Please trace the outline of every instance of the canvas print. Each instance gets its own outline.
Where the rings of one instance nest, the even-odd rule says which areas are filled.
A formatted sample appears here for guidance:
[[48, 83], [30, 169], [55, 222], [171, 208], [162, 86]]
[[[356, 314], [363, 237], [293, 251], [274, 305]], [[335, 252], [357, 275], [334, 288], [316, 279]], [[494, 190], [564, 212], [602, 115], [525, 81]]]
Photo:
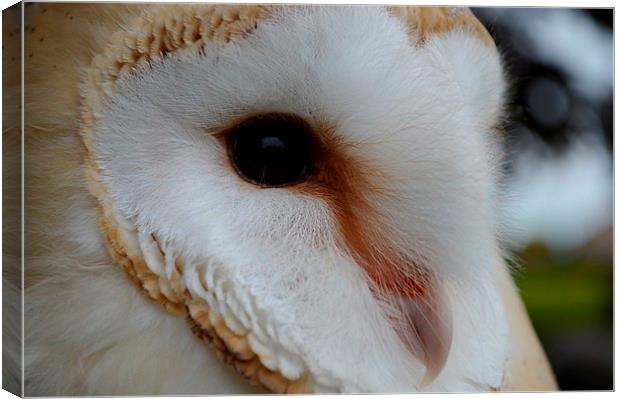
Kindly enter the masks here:
[[[612, 10], [597, 10], [286, 4], [24, 3], [3, 11], [3, 315], [3, 388], [28, 396], [83, 395], [202, 395], [258, 393], [370, 393], [552, 391], [562, 389], [612, 389], [611, 372], [611, 199]], [[583, 369], [585, 341], [591, 365]], [[546, 313], [540, 307], [559, 296]], [[582, 49], [580, 54], [566, 47], [571, 43]]]

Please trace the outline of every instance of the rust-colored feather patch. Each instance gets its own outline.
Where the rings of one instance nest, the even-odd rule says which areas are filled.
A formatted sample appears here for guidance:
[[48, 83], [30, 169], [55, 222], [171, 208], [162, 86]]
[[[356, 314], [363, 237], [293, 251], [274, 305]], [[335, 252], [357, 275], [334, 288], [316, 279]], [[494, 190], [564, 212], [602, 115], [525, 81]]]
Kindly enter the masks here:
[[319, 127], [315, 128], [318, 144], [315, 153], [316, 162], [312, 178], [297, 189], [324, 201], [330, 208], [337, 221], [343, 248], [363, 270], [369, 281], [369, 288], [380, 303], [385, 306], [387, 316], [401, 340], [413, 355], [423, 362], [427, 369], [422, 385], [430, 383], [441, 371], [449, 353], [452, 336], [451, 316], [446, 308], [432, 271], [419, 265], [388, 244], [388, 237], [394, 234], [367, 199], [368, 194], [381, 195], [381, 188], [372, 182], [390, 178], [383, 172], [350, 151], [352, 145], [342, 142], [335, 133], [337, 127]]

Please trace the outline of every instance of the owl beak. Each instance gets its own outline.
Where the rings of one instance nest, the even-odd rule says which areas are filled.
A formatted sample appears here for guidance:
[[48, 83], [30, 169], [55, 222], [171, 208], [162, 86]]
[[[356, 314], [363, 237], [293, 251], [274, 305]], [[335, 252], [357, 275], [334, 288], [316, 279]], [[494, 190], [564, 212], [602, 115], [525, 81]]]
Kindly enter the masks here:
[[445, 296], [435, 282], [433, 276], [426, 272], [406, 273], [402, 270], [419, 270], [421, 269], [408, 261], [408, 269], [403, 269], [392, 263], [384, 263], [377, 267], [376, 261], [373, 268], [366, 267], [370, 287], [375, 297], [384, 302], [391, 311], [390, 321], [397, 335], [412, 355], [426, 366], [426, 372], [419, 386], [425, 388], [436, 379], [443, 369], [450, 351], [452, 340], [452, 316], [444, 300]]
[[397, 333], [413, 355], [426, 365], [426, 372], [420, 384], [420, 388], [424, 388], [434, 381], [443, 369], [449, 354], [452, 340], [452, 320], [451, 315], [442, 300], [442, 296], [435, 290], [427, 290], [426, 295], [413, 298], [397, 298], [404, 320], [404, 325], [395, 326]]

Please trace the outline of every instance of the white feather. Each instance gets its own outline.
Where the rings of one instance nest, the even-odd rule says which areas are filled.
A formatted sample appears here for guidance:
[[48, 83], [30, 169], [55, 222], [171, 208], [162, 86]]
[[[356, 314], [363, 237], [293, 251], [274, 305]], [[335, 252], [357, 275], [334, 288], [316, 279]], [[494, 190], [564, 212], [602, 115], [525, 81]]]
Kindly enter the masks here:
[[[308, 7], [281, 11], [259, 26], [247, 39], [222, 46], [208, 45], [200, 56], [179, 51], [140, 69], [119, 82], [118, 91], [95, 126], [97, 158], [112, 204], [142, 232], [154, 233], [187, 259], [201, 259], [227, 283], [235, 304], [227, 309], [250, 318], [257, 341], [282, 356], [284, 368], [307, 367], [318, 387], [359, 392], [403, 392], [419, 390], [425, 367], [404, 349], [369, 288], [358, 265], [338, 248], [336, 222], [328, 206], [319, 199], [286, 188], [258, 189], [239, 179], [229, 166], [226, 152], [209, 131], [226, 124], [231, 118], [264, 111], [296, 113], [312, 123], [326, 123], [336, 126], [336, 134], [355, 154], [390, 177], [372, 180], [375, 190], [366, 197], [389, 229], [386, 240], [437, 275], [453, 316], [454, 338], [447, 364], [427, 391], [469, 391], [500, 386], [507, 352], [506, 324], [495, 283], [495, 265], [500, 255], [495, 232], [495, 184], [499, 156], [493, 129], [502, 107], [503, 81], [499, 56], [467, 31], [458, 30], [432, 37], [423, 47], [413, 47], [404, 25], [380, 7]], [[62, 237], [41, 258], [30, 258], [31, 270], [45, 270], [48, 277], [27, 293], [29, 341], [27, 362], [30, 393], [79, 392], [93, 394], [211, 393], [242, 392], [246, 389], [230, 371], [219, 366], [208, 348], [191, 335], [184, 321], [146, 303], [119, 268], [110, 268], [97, 228], [94, 205], [83, 189], [76, 164], [74, 174], [60, 178], [74, 196], [65, 199], [75, 204], [54, 222]], [[79, 243], [67, 252], [67, 242]], [[63, 364], [50, 370], [47, 364]], [[294, 367], [285, 362], [303, 362]]]

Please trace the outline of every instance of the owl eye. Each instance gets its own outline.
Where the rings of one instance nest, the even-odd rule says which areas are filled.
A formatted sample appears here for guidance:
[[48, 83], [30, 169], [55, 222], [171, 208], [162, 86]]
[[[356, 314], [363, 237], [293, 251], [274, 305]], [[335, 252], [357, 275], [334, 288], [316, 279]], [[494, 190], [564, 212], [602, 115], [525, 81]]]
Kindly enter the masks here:
[[234, 168], [239, 175], [246, 180], [262, 187], [274, 187], [294, 184], [306, 180], [311, 168], [313, 140], [311, 126], [301, 118], [293, 114], [264, 114], [247, 119], [227, 132], [226, 140], [228, 155]]

